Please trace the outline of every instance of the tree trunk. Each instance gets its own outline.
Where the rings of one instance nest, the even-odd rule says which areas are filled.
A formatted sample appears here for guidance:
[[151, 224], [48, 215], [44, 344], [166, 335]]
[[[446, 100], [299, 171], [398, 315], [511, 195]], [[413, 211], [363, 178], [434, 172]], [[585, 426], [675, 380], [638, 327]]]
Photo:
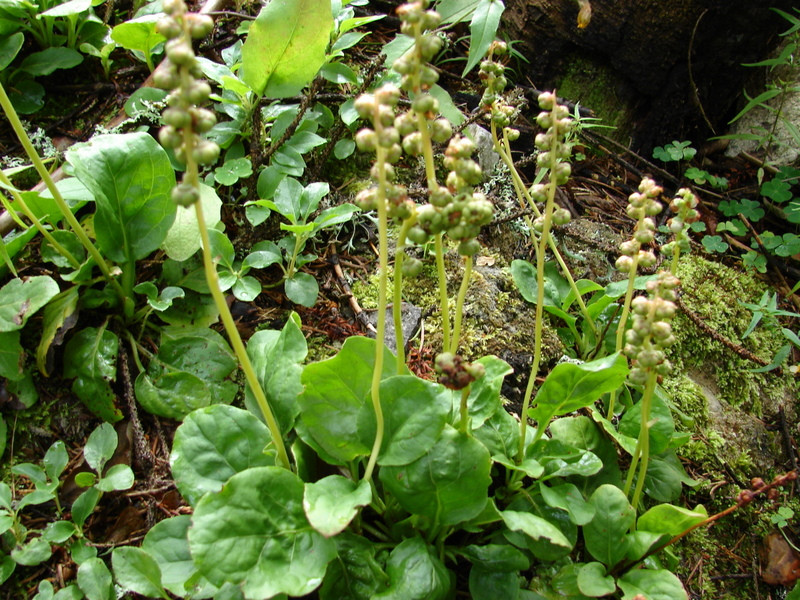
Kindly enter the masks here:
[[[592, 18], [587, 28], [577, 27], [578, 3], [574, 0], [508, 0], [504, 18], [505, 29], [513, 39], [520, 40], [521, 53], [532, 61], [525, 67], [532, 83], [541, 89], [558, 87], [566, 95], [567, 88], [579, 97], [567, 97], [597, 111], [599, 117], [608, 118], [615, 107], [625, 109], [629, 127], [624, 131], [634, 150], [649, 154], [651, 147], [677, 139], [701, 142], [711, 136], [724, 133], [728, 122], [741, 106], [742, 91], [746, 84], [751, 96], [763, 90], [764, 70], [743, 67], [742, 63], [762, 61], [781, 41], [779, 33], [789, 28], [789, 23], [768, 7], [777, 7], [793, 14], [790, 0], [591, 0]], [[582, 98], [597, 98], [599, 93], [610, 95], [608, 106], [596, 108]], [[569, 77], [577, 72], [584, 74], [583, 85], [576, 87]]]

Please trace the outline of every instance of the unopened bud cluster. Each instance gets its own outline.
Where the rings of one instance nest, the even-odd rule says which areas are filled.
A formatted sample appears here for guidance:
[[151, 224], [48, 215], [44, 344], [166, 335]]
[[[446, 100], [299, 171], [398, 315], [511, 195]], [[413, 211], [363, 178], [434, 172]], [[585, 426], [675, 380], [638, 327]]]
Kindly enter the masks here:
[[402, 76], [401, 83], [401, 88], [407, 91], [427, 90], [438, 81], [438, 74], [435, 69], [428, 64], [441, 49], [443, 42], [442, 38], [432, 31], [441, 23], [441, 16], [435, 10], [428, 10], [429, 0], [418, 0], [400, 6], [397, 10], [397, 14], [401, 21], [401, 33], [415, 39], [415, 45], [394, 63], [392, 68]]
[[672, 332], [671, 322], [676, 312], [676, 289], [680, 281], [668, 271], [662, 271], [655, 280], [648, 282], [647, 286], [648, 296], [638, 296], [630, 303], [633, 316], [631, 329], [626, 330], [624, 352], [632, 361], [632, 367], [628, 379], [633, 383], [643, 385], [647, 380], [649, 372], [654, 372], [659, 375], [667, 375], [671, 369], [671, 364], [666, 358], [664, 350], [675, 343], [676, 339]]
[[[476, 254], [480, 247], [475, 239], [481, 226], [491, 221], [494, 208], [484, 195], [474, 191], [473, 187], [482, 181], [482, 170], [471, 157], [475, 150], [475, 144], [467, 138], [453, 135], [451, 124], [444, 118], [435, 118], [439, 110], [439, 101], [427, 92], [439, 76], [428, 63], [440, 49], [440, 38], [428, 30], [437, 26], [440, 20], [438, 13], [427, 9], [427, 0], [402, 5], [398, 10], [403, 32], [415, 38], [415, 45], [393, 64], [393, 69], [402, 75], [401, 89], [387, 83], [372, 94], [364, 94], [356, 100], [355, 107], [360, 117], [372, 121], [373, 127], [362, 128], [354, 138], [360, 150], [378, 153], [378, 158], [372, 170], [372, 178], [378, 182], [381, 168], [386, 175], [385, 192], [389, 217], [402, 221], [416, 215], [417, 223], [408, 231], [408, 239], [415, 244], [424, 244], [432, 235], [444, 232], [460, 243], [459, 252], [464, 256]], [[418, 208], [408, 197], [405, 187], [393, 183], [395, 175], [393, 165], [402, 155], [421, 156], [429, 142], [442, 143], [449, 141], [443, 164], [449, 171], [445, 186], [437, 185], [429, 191], [429, 203]], [[376, 209], [379, 195], [378, 187], [374, 186], [358, 194], [356, 202], [362, 210]], [[415, 93], [410, 110], [396, 115], [395, 111], [402, 90]], [[408, 257], [403, 264], [404, 274], [413, 275], [421, 270], [421, 261]]]
[[[209, 165], [217, 161], [220, 151], [218, 144], [199, 137], [213, 128], [216, 123], [216, 117], [212, 111], [200, 107], [208, 101], [211, 91], [209, 84], [203, 79], [201, 70], [192, 47], [192, 40], [206, 37], [213, 30], [213, 20], [207, 15], [189, 13], [183, 0], [164, 0], [163, 5], [164, 16], [157, 22], [157, 31], [168, 38], [165, 49], [167, 58], [154, 75], [154, 82], [157, 87], [171, 91], [166, 100], [168, 105], [162, 115], [164, 125], [159, 132], [159, 140], [163, 146], [173, 149], [178, 160], [187, 164], [191, 162], [197, 165]], [[199, 198], [199, 188], [185, 179], [172, 190], [173, 201], [183, 206], [193, 205]]]
[[667, 225], [671, 233], [674, 234], [674, 240], [664, 245], [661, 250], [664, 255], [670, 255], [676, 252], [689, 252], [690, 246], [688, 232], [688, 226], [699, 219], [699, 213], [696, 209], [698, 204], [698, 200], [691, 190], [685, 188], [681, 188], [669, 205], [670, 209], [677, 215], [667, 220]]
[[[541, 168], [546, 168], [550, 170], [550, 181], [556, 185], [562, 185], [567, 182], [571, 174], [571, 165], [567, 161], [570, 156], [570, 149], [566, 142], [566, 138], [573, 124], [566, 106], [558, 104], [556, 96], [551, 92], [544, 92], [537, 97], [541, 110], [537, 118], [537, 124], [545, 131], [536, 135], [535, 144], [539, 152], [537, 156], [537, 165]], [[529, 191], [534, 202], [543, 203], [547, 201], [548, 184], [534, 184]], [[565, 225], [570, 221], [571, 216], [568, 210], [564, 208], [557, 208], [553, 213], [552, 221], [554, 225]], [[543, 227], [543, 217], [538, 217], [534, 222], [534, 228], [541, 233]]]
[[444, 166], [449, 169], [445, 187], [439, 186], [435, 189], [430, 190], [429, 202], [417, 210], [418, 223], [409, 232], [408, 238], [415, 243], [423, 244], [432, 236], [444, 231], [452, 239], [459, 242], [458, 252], [464, 256], [473, 256], [481, 249], [476, 239], [481, 227], [491, 221], [493, 214], [493, 205], [483, 194], [472, 189], [482, 180], [482, 172], [479, 166], [471, 157], [475, 149], [474, 143], [466, 137], [457, 136], [452, 138], [445, 152]]
[[653, 267], [656, 263], [656, 257], [653, 251], [648, 249], [642, 249], [646, 245], [652, 243], [655, 237], [656, 226], [653, 217], [659, 214], [662, 209], [662, 204], [656, 199], [662, 194], [662, 188], [656, 185], [653, 180], [645, 177], [640, 184], [637, 192], [630, 195], [627, 213], [630, 217], [637, 220], [632, 239], [623, 242], [619, 247], [622, 254], [616, 261], [616, 268], [623, 273], [633, 274], [636, 266], [647, 268]]
[[[389, 217], [402, 221], [412, 215], [415, 207], [414, 202], [408, 198], [407, 191], [404, 186], [393, 183], [396, 174], [393, 165], [403, 156], [398, 129], [394, 126], [395, 116], [395, 109], [400, 97], [400, 90], [395, 86], [388, 84], [378, 89], [374, 94], [364, 94], [356, 100], [355, 107], [360, 117], [372, 122], [374, 128], [363, 128], [356, 134], [356, 143], [361, 151], [378, 152], [378, 158], [372, 168], [371, 176], [374, 181], [380, 182], [381, 169], [385, 177], [384, 188]], [[376, 209], [379, 195], [377, 186], [373, 186], [357, 194], [356, 203], [364, 211]]]
[[485, 369], [483, 365], [479, 363], [470, 363], [464, 360], [461, 356], [449, 352], [445, 352], [438, 355], [435, 360], [435, 371], [439, 375], [438, 382], [450, 389], [457, 390], [464, 389], [474, 381], [482, 377], [485, 373]]
[[[501, 128], [508, 128], [513, 120], [517, 109], [504, 101], [503, 93], [508, 83], [504, 74], [505, 70], [504, 65], [494, 60], [493, 57], [505, 55], [508, 51], [506, 42], [496, 41], [489, 48], [489, 58], [481, 62], [479, 69], [479, 76], [486, 86], [480, 102], [481, 108], [486, 112], [487, 116], [494, 125]], [[506, 133], [512, 142], [519, 137], [519, 131], [515, 129], [508, 129]]]

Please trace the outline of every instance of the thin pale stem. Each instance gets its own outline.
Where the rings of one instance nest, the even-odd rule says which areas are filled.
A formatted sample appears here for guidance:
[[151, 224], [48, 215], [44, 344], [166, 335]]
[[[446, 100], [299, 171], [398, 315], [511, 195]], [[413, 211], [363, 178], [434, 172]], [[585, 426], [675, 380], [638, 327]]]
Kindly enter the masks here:
[[[629, 315], [630, 315], [630, 307], [633, 295], [635, 284], [635, 279], [638, 267], [639, 259], [638, 252], [632, 258], [632, 264], [628, 274], [628, 284], [623, 304], [622, 313], [617, 327], [615, 351], [620, 352], [623, 347], [623, 341]], [[613, 419], [616, 399], [617, 391], [611, 392], [606, 415], [606, 419], [609, 420]]]
[[457, 297], [454, 318], [454, 326], [449, 351], [454, 354], [458, 353], [463, 315], [463, 308], [467, 290], [469, 286], [473, 264], [473, 257], [468, 255], [465, 259], [464, 273]]
[[270, 408], [264, 392], [253, 367], [233, 318], [220, 288], [215, 264], [211, 255], [210, 244], [202, 207], [202, 203], [198, 201], [195, 205], [197, 223], [201, 237], [205, 274], [209, 289], [218, 311], [233, 349], [238, 359], [242, 370], [270, 431], [273, 443], [277, 451], [279, 464], [289, 470], [290, 461], [284, 444], [279, 426]]
[[[378, 145], [376, 156], [376, 164], [378, 168], [378, 179], [377, 202], [379, 242], [379, 271], [378, 314], [376, 332], [375, 364], [373, 370], [371, 386], [371, 397], [376, 419], [376, 435], [363, 479], [367, 481], [371, 480], [381, 446], [384, 434], [384, 418], [380, 398], [380, 383], [383, 370], [384, 356], [384, 345], [389, 262], [388, 257], [388, 219], [386, 203], [386, 149]], [[381, 124], [379, 120], [375, 119], [376, 131], [380, 137]]]
[[468, 386], [461, 390], [460, 409], [460, 420], [459, 427], [460, 431], [466, 435], [469, 435], [469, 422], [468, 399], [470, 394], [471, 386]]
[[[657, 378], [655, 371], [649, 370], [642, 399], [641, 418], [640, 430], [635, 453], [640, 461], [638, 478], [631, 502], [632, 505], [636, 510], [640, 502], [646, 476], [649, 460], [650, 447], [649, 443], [650, 415], [653, 396]], [[635, 462], [632, 462], [628, 473], [625, 488], [626, 496], [630, 489], [635, 468]]]
[[397, 242], [397, 246], [395, 254], [393, 288], [393, 321], [396, 341], [397, 369], [398, 375], [403, 373], [405, 362], [405, 344], [402, 317], [402, 296], [403, 274], [403, 264], [405, 257], [405, 251], [407, 235], [410, 228], [415, 224], [416, 220], [415, 215], [404, 221], [399, 232]]
[[80, 268], [80, 262], [65, 248], [58, 242], [30, 209], [22, 196], [14, 189], [12, 184], [1, 169], [0, 171], [0, 181], [9, 187], [9, 191], [22, 212], [31, 222], [37, 230], [54, 249], [66, 259], [68, 260], [74, 269]]
[[450, 347], [451, 333], [451, 328], [449, 310], [449, 299], [447, 289], [447, 277], [444, 260], [443, 239], [443, 233], [439, 233], [434, 236], [435, 254], [439, 293], [439, 298], [442, 326], [443, 344], [443, 348], [446, 349]]

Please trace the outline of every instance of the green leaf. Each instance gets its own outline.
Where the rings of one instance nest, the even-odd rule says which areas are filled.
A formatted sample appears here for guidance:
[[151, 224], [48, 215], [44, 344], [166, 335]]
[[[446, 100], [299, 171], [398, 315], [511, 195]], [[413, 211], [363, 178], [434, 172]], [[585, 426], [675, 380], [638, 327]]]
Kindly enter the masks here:
[[241, 179], [249, 177], [253, 173], [252, 164], [249, 158], [242, 157], [233, 159], [226, 160], [223, 164], [214, 170], [214, 178], [220, 185], [231, 186]]
[[20, 343], [20, 331], [0, 332], [0, 377], [16, 381], [20, 379], [24, 376], [24, 372], [25, 354]]
[[704, 521], [708, 518], [707, 510], [700, 504], [694, 510], [669, 504], [661, 504], [651, 508], [641, 515], [637, 521], [637, 529], [660, 534], [662, 533], [675, 536]]
[[64, 377], [75, 378], [71, 389], [93, 413], [108, 422], [116, 422], [122, 418], [122, 414], [116, 405], [116, 395], [108, 382], [116, 380], [116, 365], [119, 341], [116, 335], [104, 328], [100, 329], [91, 327], [80, 331], [72, 337], [66, 346], [64, 354]]
[[658, 502], [671, 502], [676, 500], [680, 497], [683, 484], [694, 487], [699, 483], [689, 477], [683, 466], [676, 456], [674, 451], [670, 450], [658, 456], [651, 456], [647, 471], [644, 489], [649, 496]]
[[434, 84], [429, 90], [430, 95], [434, 97], [439, 103], [439, 111], [441, 115], [449, 121], [452, 125], [456, 127], [464, 123], [466, 119], [464, 115], [456, 105], [452, 97], [449, 92], [437, 84]]
[[161, 573], [158, 563], [148, 554], [140, 548], [131, 546], [116, 547], [112, 553], [112, 565], [117, 584], [125, 590], [137, 593], [150, 598], [169, 598], [161, 584]]
[[142, 549], [158, 563], [161, 573], [161, 584], [165, 589], [179, 597], [195, 597], [199, 598], [210, 597], [217, 589], [199, 575], [190, 554], [188, 540], [188, 531], [191, 524], [191, 517], [187, 515], [180, 515], [175, 517], [164, 519], [153, 526], [147, 533], [142, 543]]
[[[654, 455], [662, 452], [667, 449], [675, 431], [675, 426], [672, 416], [672, 412], [664, 400], [658, 395], [654, 395], [651, 401], [649, 420], [649, 430], [650, 453]], [[625, 411], [619, 426], [619, 432], [629, 437], [638, 439], [641, 432], [641, 421], [642, 401]]]
[[386, 570], [390, 581], [388, 589], [374, 595], [373, 600], [445, 600], [452, 597], [453, 576], [437, 556], [436, 550], [427, 544], [418, 536], [404, 540], [393, 549], [387, 562]]
[[64, 17], [78, 15], [88, 11], [92, 6], [92, 0], [70, 0], [68, 1], [57, 5], [39, 14], [38, 17]]
[[52, 481], [58, 480], [58, 479], [68, 464], [69, 458], [63, 441], [59, 440], [52, 444], [46, 453], [43, 459], [43, 465], [48, 478]]
[[276, 467], [256, 467], [234, 475], [220, 492], [207, 494], [197, 505], [189, 535], [190, 550], [199, 571], [212, 583], [219, 586], [227, 582], [240, 585], [246, 598], [266, 598], [282, 593], [299, 596], [310, 593], [320, 585], [328, 563], [335, 555], [335, 545], [313, 529], [308, 522], [302, 508], [304, 485], [297, 476], [285, 469]]
[[571, 521], [577, 525], [584, 525], [591, 521], [595, 514], [595, 509], [594, 505], [586, 501], [580, 491], [574, 484], [568, 483], [553, 486], [549, 486], [540, 481], [539, 489], [545, 502], [550, 506], [565, 510], [569, 515]]
[[294, 96], [310, 83], [326, 60], [325, 53], [333, 26], [333, 19], [329, 0], [277, 0], [264, 7], [250, 27], [247, 38], [242, 48], [242, 62], [241, 77], [257, 95], [278, 98]]
[[5, 70], [11, 63], [17, 55], [24, 42], [24, 34], [21, 32], [16, 32], [0, 41], [0, 71]]
[[464, 76], [481, 61], [494, 40], [505, 6], [501, 0], [480, 0], [473, 14], [470, 24], [470, 48], [468, 61], [462, 74]]
[[113, 426], [108, 423], [103, 423], [95, 429], [90, 434], [83, 452], [85, 460], [89, 466], [99, 474], [101, 473], [105, 464], [113, 455], [118, 445], [118, 436]]
[[489, 570], [478, 565], [474, 565], [470, 570], [468, 582], [470, 595], [473, 600], [496, 600], [500, 598], [511, 600], [519, 597], [521, 578], [519, 573], [510, 571], [499, 571]]
[[347, 158], [352, 155], [355, 150], [355, 142], [351, 139], [342, 139], [338, 140], [334, 147], [333, 153], [335, 157], [339, 160], [343, 160]]
[[79, 287], [74, 286], [55, 296], [45, 308], [43, 314], [42, 333], [36, 355], [38, 368], [43, 375], [48, 376], [51, 370], [51, 364], [53, 360], [52, 351], [53, 347], [62, 343], [64, 336], [77, 322], [78, 313]]
[[213, 329], [167, 327], [162, 329], [161, 343], [157, 354], [148, 365], [146, 373], [140, 373], [135, 382], [136, 398], [147, 411], [157, 415], [180, 420], [193, 410], [215, 403], [231, 403], [239, 387], [231, 379], [237, 367], [237, 362], [225, 339]]
[[326, 537], [334, 536], [340, 533], [347, 527], [358, 512], [358, 508], [368, 505], [372, 499], [372, 492], [369, 483], [363, 480], [358, 483], [339, 475], [331, 475], [313, 483], [306, 483], [304, 487], [303, 507], [307, 518], [314, 529]]
[[501, 511], [502, 518], [507, 528], [512, 531], [520, 531], [533, 540], [545, 540], [557, 546], [564, 548], [570, 549], [574, 546], [567, 538], [562, 531], [548, 520], [528, 512], [524, 512], [511, 510]]
[[110, 36], [118, 45], [128, 50], [134, 50], [142, 52], [146, 56], [151, 54], [155, 47], [166, 41], [165, 37], [156, 31], [156, 24], [161, 15], [157, 14], [152, 14], [139, 17], [121, 23], [113, 27]]
[[45, 89], [42, 85], [32, 79], [21, 79], [15, 83], [13, 88], [8, 91], [9, 98], [19, 114], [31, 114], [36, 112], [44, 106]]
[[623, 600], [634, 600], [638, 594], [649, 600], [688, 600], [688, 595], [676, 575], [664, 569], [637, 569], [626, 572], [616, 581], [623, 594]]
[[78, 497], [72, 505], [72, 519], [78, 527], [83, 527], [86, 520], [93, 512], [101, 496], [101, 492], [94, 487], [91, 487]]
[[[175, 219], [162, 243], [161, 247], [169, 258], [178, 261], [185, 261], [201, 248], [201, 238], [197, 223], [197, 214], [195, 206], [187, 207], [178, 206]], [[221, 201], [214, 188], [200, 183], [200, 197], [207, 228], [213, 228], [220, 222]]]
[[610, 595], [616, 591], [616, 586], [614, 577], [610, 576], [606, 576], [606, 569], [601, 563], [593, 562], [581, 566], [577, 575], [577, 585], [581, 592], [587, 596], [592, 597], [600, 597]]
[[52, 47], [41, 51], [30, 54], [24, 59], [20, 65], [19, 70], [28, 74], [34, 77], [50, 75], [56, 70], [61, 69], [69, 69], [75, 67], [83, 61], [83, 56], [76, 50], [64, 47]]
[[[384, 466], [400, 466], [409, 464], [424, 455], [439, 439], [449, 415], [451, 406], [450, 393], [440, 385], [421, 379], [413, 375], [400, 375], [383, 380], [380, 385], [380, 398], [385, 421], [384, 437], [377, 463]], [[359, 419], [359, 425], [363, 443], [368, 444], [373, 441], [376, 433], [375, 414], [371, 403], [364, 404]]]
[[176, 179], [166, 151], [146, 132], [95, 136], [88, 142], [68, 150], [66, 157], [78, 178], [94, 195], [97, 207], [94, 223], [98, 246], [107, 257], [121, 264], [144, 258], [162, 244], [174, 220], [177, 208], [170, 195]]
[[[536, 304], [538, 287], [537, 280], [536, 269], [530, 262], [522, 260], [513, 260], [511, 266], [511, 271], [514, 282], [524, 299], [531, 303]], [[548, 277], [546, 273], [544, 289], [544, 306], [560, 307], [561, 301], [562, 296], [557, 279], [552, 277]]]
[[[301, 381], [306, 388], [298, 398], [301, 410], [301, 419], [313, 439], [327, 453], [344, 464], [358, 457], [370, 455], [372, 444], [363, 441], [358, 428], [358, 417], [362, 407], [370, 401], [370, 390], [375, 352], [375, 340], [359, 336], [354, 336], [347, 339], [337, 355], [329, 359], [307, 365], [303, 371]], [[385, 349], [382, 378], [390, 377], [397, 374], [396, 358]]]
[[463, 553], [472, 563], [481, 567], [487, 570], [500, 571], [520, 571], [530, 568], [530, 559], [520, 550], [508, 544], [474, 544], [463, 549]]
[[486, 505], [491, 461], [488, 451], [481, 443], [448, 425], [435, 445], [419, 459], [407, 465], [382, 467], [379, 472], [380, 478], [386, 488], [398, 501], [402, 507], [412, 513], [425, 516], [440, 525], [452, 525], [471, 519], [480, 513]]
[[218, 492], [232, 475], [255, 467], [275, 465], [274, 455], [264, 452], [271, 439], [267, 427], [252, 414], [244, 410], [226, 405], [216, 404], [190, 413], [176, 431], [170, 461], [173, 477], [180, 493], [194, 507], [207, 492]]
[[729, 247], [720, 235], [707, 235], [702, 238], [701, 243], [708, 252], [719, 253], [725, 252]]
[[376, 559], [376, 547], [371, 541], [362, 536], [353, 534], [346, 531], [333, 538], [337, 548], [337, 555], [329, 565], [319, 592], [319, 600], [371, 600], [373, 595], [389, 580]]
[[603, 462], [593, 453], [564, 443], [557, 439], [549, 439], [543, 438], [526, 449], [526, 457], [535, 459], [544, 466], [546, 475], [542, 477], [543, 481], [557, 477], [565, 477], [573, 475], [588, 477], [597, 473], [603, 468]]
[[78, 569], [77, 578], [78, 585], [86, 596], [87, 600], [114, 600], [115, 598], [112, 576], [108, 568], [103, 560], [99, 558], [91, 558], [81, 563]]
[[531, 418], [535, 419], [540, 427], [545, 427], [554, 416], [560, 416], [591, 405], [604, 394], [616, 390], [624, 382], [628, 372], [627, 361], [620, 353], [615, 353], [604, 358], [578, 365], [569, 363], [561, 363], [553, 369], [537, 392], [530, 414]]
[[633, 526], [635, 519], [635, 511], [628, 501], [624, 493], [616, 486], [605, 484], [596, 489], [589, 501], [595, 508], [595, 515], [591, 522], [584, 526], [583, 532], [587, 550], [594, 558], [610, 568], [624, 558], [630, 542], [626, 537], [628, 530]]
[[506, 410], [497, 410], [480, 428], [473, 430], [473, 435], [487, 447], [493, 457], [504, 456], [507, 460], [512, 462], [516, 452], [520, 433], [519, 424]]
[[[254, 334], [247, 343], [247, 350], [259, 381], [282, 432], [286, 433], [291, 430], [300, 411], [298, 397], [303, 391], [301, 380], [304, 362], [308, 352], [306, 340], [296, 318], [289, 318], [281, 331], [263, 330]], [[248, 408], [252, 413], [262, 418], [261, 411], [249, 386], [245, 390], [245, 401]]]
[[33, 537], [24, 544], [15, 547], [11, 552], [11, 558], [18, 564], [25, 566], [36, 566], [49, 559], [52, 553], [51, 548], [49, 543], [41, 537]]
[[0, 332], [9, 332], [23, 328], [29, 317], [33, 315], [59, 293], [59, 286], [50, 276], [43, 275], [30, 277], [25, 279], [13, 278], [0, 289]]
[[134, 480], [134, 476], [133, 472], [129, 466], [124, 464], [118, 464], [109, 468], [104, 475], [95, 485], [101, 492], [109, 492], [129, 489], [133, 486]]
[[[472, 384], [467, 402], [468, 410], [472, 428], [476, 429], [480, 427], [499, 410], [502, 408], [501, 388], [504, 380], [507, 375], [514, 371], [505, 361], [494, 356], [487, 356], [480, 359], [476, 362], [484, 366], [485, 375]], [[454, 408], [457, 408], [460, 398], [460, 394], [453, 394]]]
[[49, 542], [56, 544], [62, 544], [71, 537], [79, 532], [76, 526], [72, 521], [61, 520], [49, 522], [42, 532], [42, 538]]

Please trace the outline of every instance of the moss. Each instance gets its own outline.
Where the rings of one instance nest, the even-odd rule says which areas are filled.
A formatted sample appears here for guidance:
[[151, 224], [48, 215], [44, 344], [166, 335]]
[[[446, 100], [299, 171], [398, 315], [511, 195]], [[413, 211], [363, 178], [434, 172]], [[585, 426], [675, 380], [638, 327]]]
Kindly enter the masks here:
[[615, 130], [609, 130], [612, 137], [621, 141], [627, 141], [632, 131], [631, 123], [635, 121], [632, 117], [632, 112], [627, 101], [618, 94], [618, 78], [610, 68], [597, 62], [586, 56], [578, 53], [574, 53], [565, 58], [563, 73], [555, 85], [558, 95], [592, 110], [604, 125], [613, 126]]
[[[682, 300], [685, 306], [701, 318], [711, 329], [735, 344], [740, 345], [764, 360], [770, 361], [785, 342], [780, 331], [759, 327], [745, 340], [740, 339], [753, 314], [739, 302], [756, 302], [768, 287], [751, 274], [737, 271], [691, 254], [682, 261], [678, 274], [682, 284]], [[733, 406], [761, 415], [765, 409], [770, 413], [785, 400], [787, 391], [795, 392], [796, 386], [788, 374], [781, 377], [774, 373], [755, 373], [751, 370], [760, 366], [742, 357], [694, 325], [685, 314], [679, 313], [674, 324], [677, 343], [671, 357], [676, 372], [689, 373], [693, 370], [700, 370], [712, 377], [721, 399]]]

